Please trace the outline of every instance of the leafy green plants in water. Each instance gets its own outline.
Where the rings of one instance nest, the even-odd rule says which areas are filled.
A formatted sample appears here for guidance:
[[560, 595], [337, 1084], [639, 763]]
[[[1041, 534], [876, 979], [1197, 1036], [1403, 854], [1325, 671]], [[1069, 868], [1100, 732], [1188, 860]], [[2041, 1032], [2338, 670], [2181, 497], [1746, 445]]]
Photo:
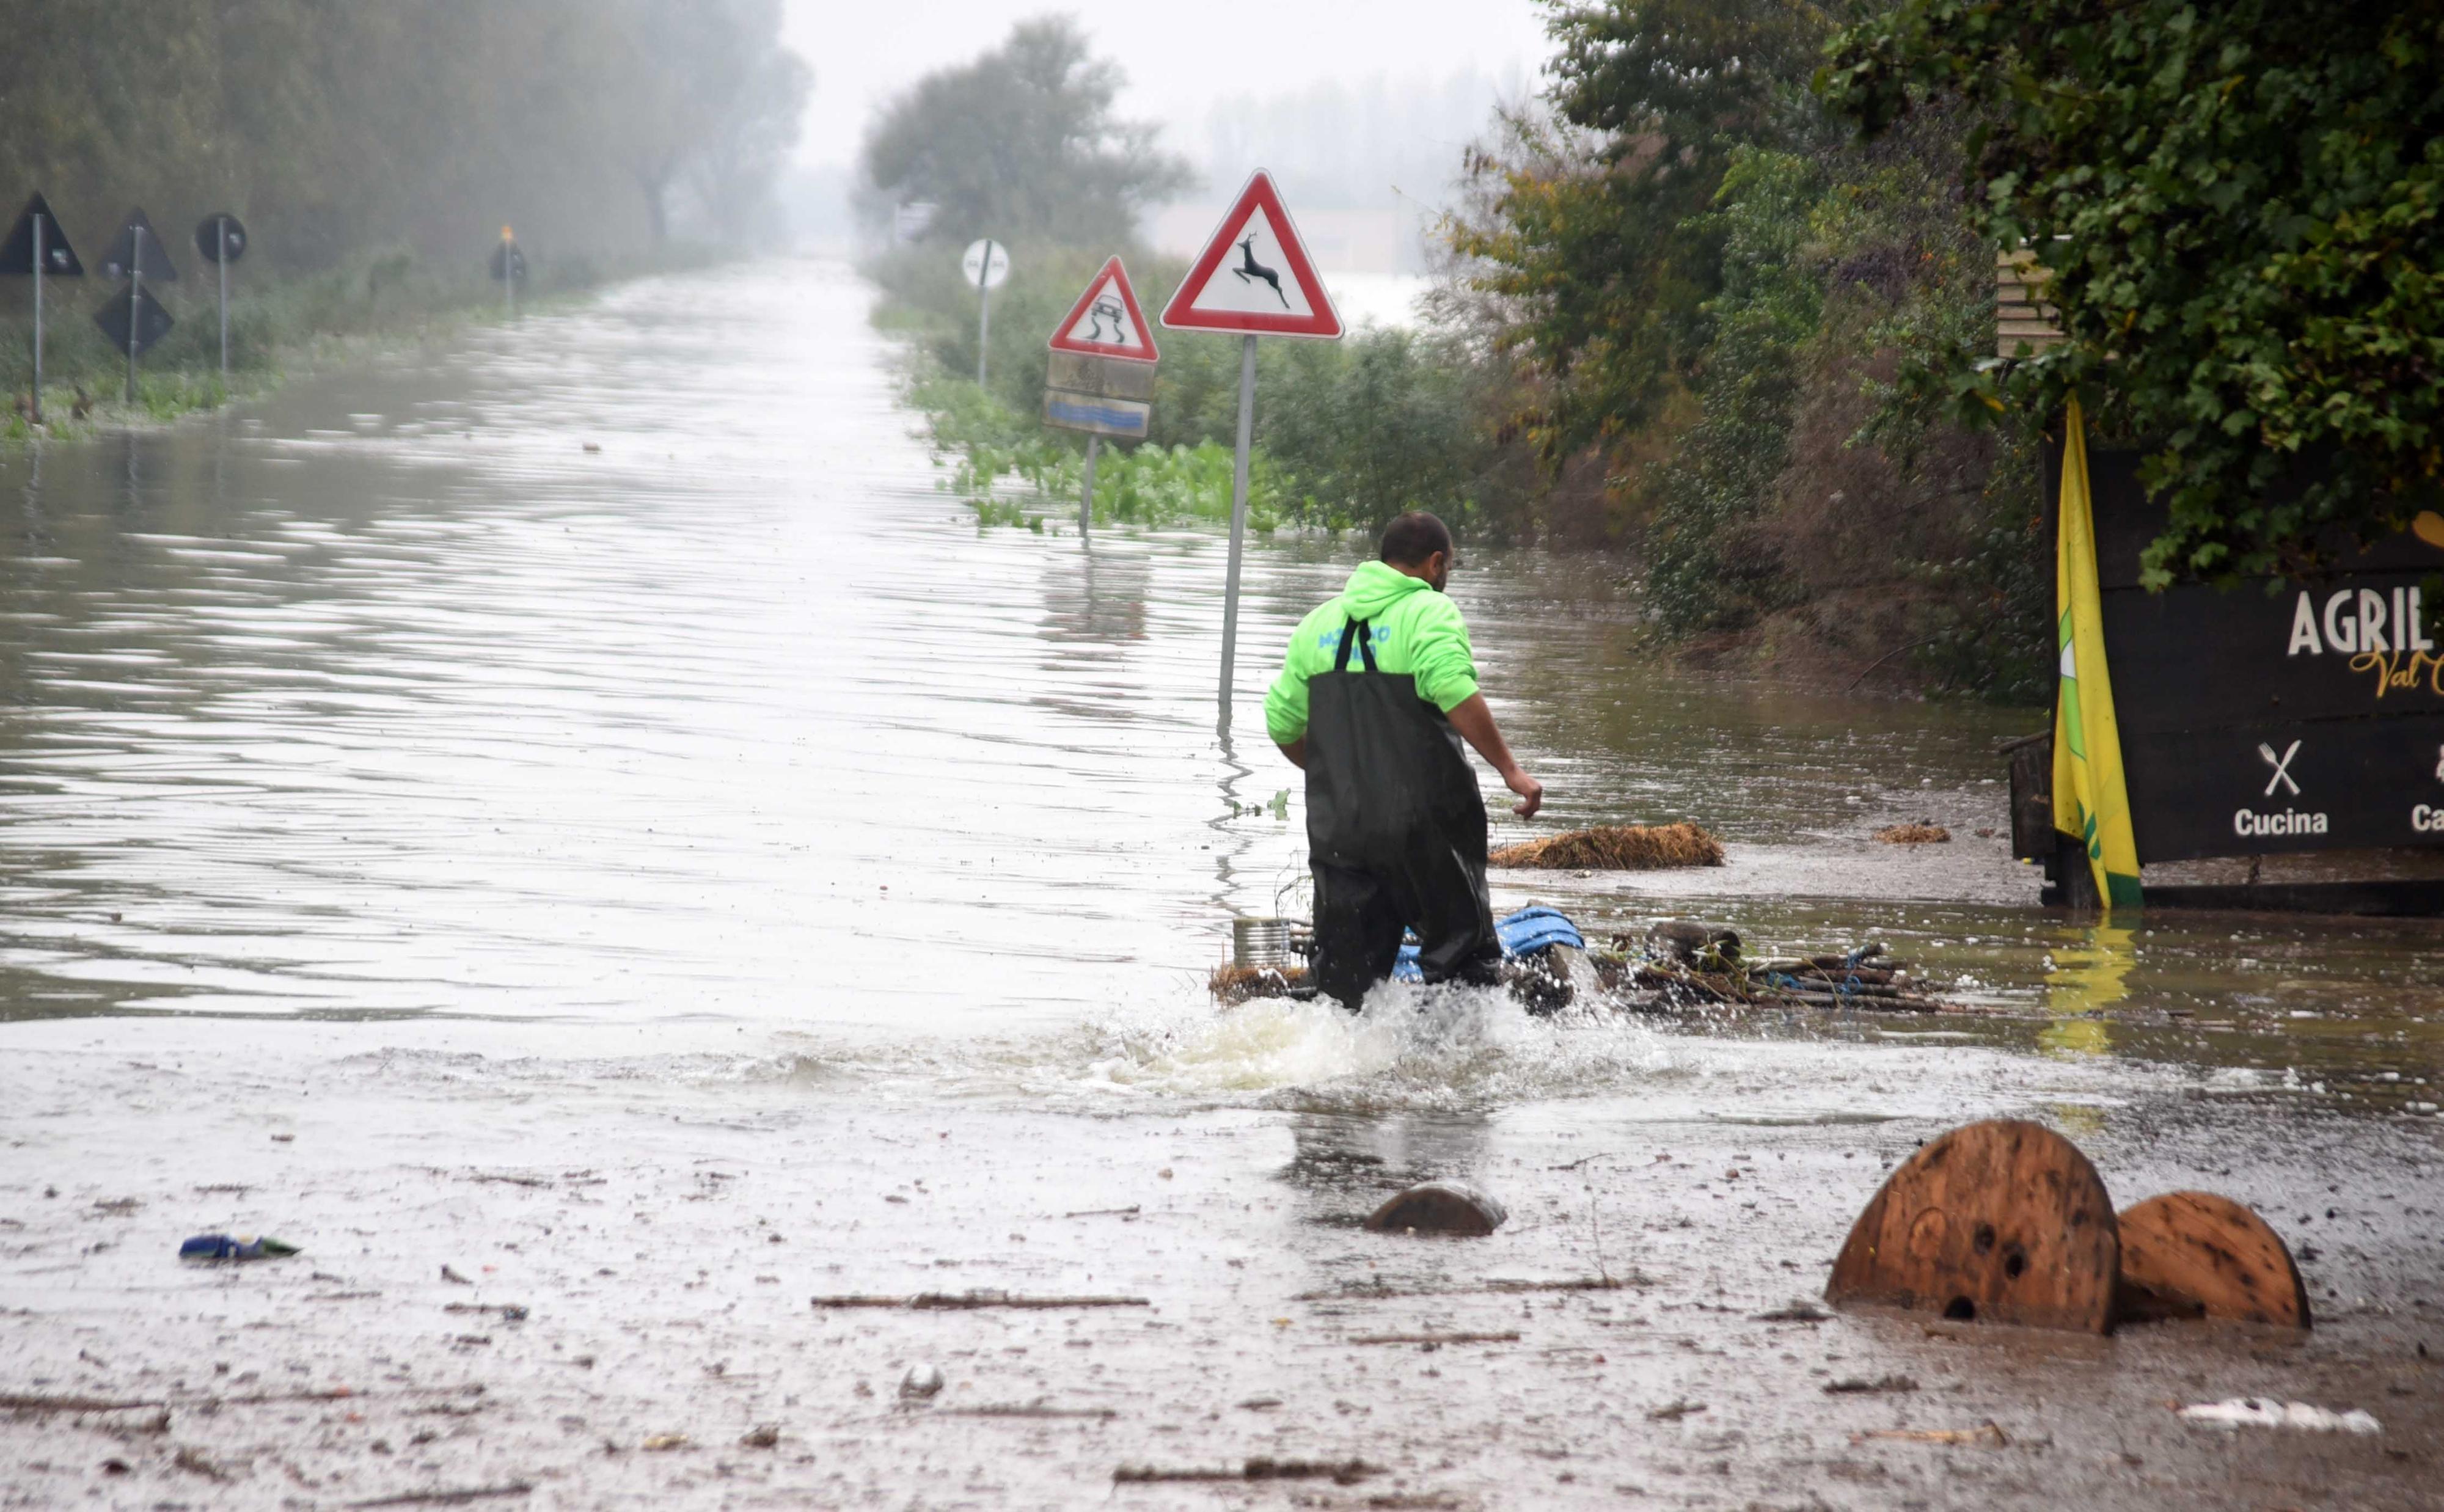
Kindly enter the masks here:
[[[1031, 416], [1019, 415], [973, 382], [936, 372], [923, 373], [909, 383], [908, 401], [925, 415], [935, 462], [947, 471], [939, 487], [969, 501], [982, 526], [1024, 526], [1040, 530], [1046, 517], [1065, 518], [1073, 513], [1083, 485], [1083, 457], [1066, 437], [1046, 433]], [[1228, 523], [1233, 478], [1232, 450], [1208, 440], [1193, 445], [1106, 445], [1098, 458], [1093, 517], [1098, 524], [1160, 527]], [[1284, 521], [1286, 489], [1276, 463], [1259, 449], [1250, 459], [1249, 523], [1258, 532], [1275, 531]]]

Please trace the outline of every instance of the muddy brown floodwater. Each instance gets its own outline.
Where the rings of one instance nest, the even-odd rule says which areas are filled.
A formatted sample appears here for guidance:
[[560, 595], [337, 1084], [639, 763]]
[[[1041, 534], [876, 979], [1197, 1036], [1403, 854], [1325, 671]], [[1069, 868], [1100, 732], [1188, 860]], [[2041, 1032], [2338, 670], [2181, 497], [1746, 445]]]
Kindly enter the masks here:
[[[1740, 1507], [2436, 1506], [2444, 931], [2433, 925], [2169, 913], [2110, 930], [2047, 913], [2005, 851], [1996, 740], [2032, 727], [2027, 713], [1821, 697], [1658, 670], [1601, 562], [1478, 552], [1457, 582], [1501, 717], [1554, 795], [1552, 823], [1694, 818], [1727, 837], [1731, 863], [1699, 875], [1500, 877], [1502, 901], [1554, 900], [1600, 932], [1694, 913], [1771, 950], [1886, 940], [1983, 1015], [1528, 1020], [1504, 999], [1389, 992], [1363, 1016], [1275, 1003], [1217, 1014], [1202, 991], [1234, 913], [1295, 910], [1303, 857], [1295, 776], [1250, 726], [1225, 743], [1211, 725], [1221, 543], [1203, 533], [988, 533], [935, 485], [853, 278], [836, 266], [778, 262], [625, 286], [588, 305], [305, 382], [229, 415], [0, 459], [0, 1506]], [[2035, 1116], [2086, 1149], [2118, 1202], [2195, 1186], [2256, 1205], [2300, 1254], [2320, 1326], [2300, 1337], [2149, 1325], [2099, 1339], [1806, 1310], [1855, 1212], [1918, 1141], [1972, 1117]], [[1280, 636], [1348, 569], [1354, 544], [1301, 539], [1253, 552], [1240, 709], [1252, 710]], [[1433, 1174], [1483, 1185], [1513, 1217], [1477, 1242], [1369, 1236], [1357, 1223], [1390, 1189]], [[2172, 1409], [2253, 1393], [2374, 1415], [2374, 1435], [2194, 1426]], [[977, 1292], [1143, 1299], [1095, 1309], [828, 1309], [814, 1298]], [[268, 1231], [306, 1252], [245, 1267], [181, 1267], [184, 1236]], [[1120, 1467], [1239, 1473], [1250, 1459], [1342, 1466], [1343, 1477], [1114, 1482]], [[1951, 846], [1876, 846], [1876, 826], [1925, 816], [1953, 829]]]

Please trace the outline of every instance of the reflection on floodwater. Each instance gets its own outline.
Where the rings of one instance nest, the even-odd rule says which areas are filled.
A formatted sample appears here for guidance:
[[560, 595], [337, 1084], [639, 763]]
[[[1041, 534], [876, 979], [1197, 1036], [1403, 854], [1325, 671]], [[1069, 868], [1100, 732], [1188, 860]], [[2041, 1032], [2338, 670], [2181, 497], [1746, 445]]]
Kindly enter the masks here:
[[[1298, 778], [1266, 741], [1256, 710], [1287, 627], [1347, 575], [1357, 544], [1285, 537], [1250, 553], [1236, 731], [1212, 729], [1222, 544], [1207, 533], [988, 531], [936, 484], [855, 281], [836, 267], [773, 264], [627, 286], [593, 304], [307, 380], [242, 412], [90, 443], [0, 453], [0, 1019], [152, 1013], [804, 1024], [862, 1038], [1063, 1036], [1117, 1013], [1163, 1027], [1080, 1047], [1062, 1082], [1282, 1100], [1323, 1121], [1366, 1099], [1282, 1090], [1387, 1075], [1417, 1050], [1307, 1019], [1216, 1019], [1201, 993], [1232, 915], [1298, 911], [1305, 876]], [[2037, 723], [2027, 711], [1857, 699], [1664, 668], [1611, 562], [1536, 550], [1477, 550], [1455, 583], [1504, 724], [1551, 792], [1537, 828], [1695, 819], [1731, 843], [1725, 869], [1639, 876], [1502, 876], [1497, 902], [1554, 901], [1602, 937], [1674, 913], [1723, 919], [1767, 952], [1882, 940], [1983, 1015], [1926, 1020], [1772, 1015], [1659, 1026], [1503, 1026], [1471, 1063], [1430, 1062], [1479, 1102], [1663, 1078], [1691, 1031], [1768, 1041], [1936, 1043], [2218, 1068], [2217, 1090], [2424, 1114], [2437, 1101], [2444, 930], [2432, 923], [2158, 913], [2108, 930], [2039, 911], [2034, 873], [2009, 859], [1998, 742]], [[1876, 826], [1924, 816], [1952, 829], [1952, 845], [1876, 846]]]
[[2050, 1021], [2038, 1038], [2051, 1051], [2095, 1055], [2110, 1050], [2109, 1025], [2096, 1015], [2123, 1002], [2129, 996], [2127, 979], [2135, 964], [2135, 936], [2130, 929], [2101, 925], [2081, 931], [2080, 941], [2058, 948], [2046, 982], [2046, 1010]]

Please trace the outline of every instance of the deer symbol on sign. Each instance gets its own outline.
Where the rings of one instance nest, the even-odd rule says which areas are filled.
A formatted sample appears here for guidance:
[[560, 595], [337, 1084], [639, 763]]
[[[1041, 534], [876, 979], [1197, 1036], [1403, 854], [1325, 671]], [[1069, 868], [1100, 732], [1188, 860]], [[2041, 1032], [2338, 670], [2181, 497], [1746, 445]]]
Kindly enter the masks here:
[[1244, 254], [1241, 266], [1231, 270], [1245, 284], [1260, 280], [1271, 286], [1287, 310], [1290, 304], [1281, 287], [1279, 273], [1255, 262], [1251, 249], [1256, 234], [1252, 231], [1237, 244]]
[[[1112, 344], [1120, 343], [1127, 331], [1124, 310], [1119, 302], [1108, 294], [1095, 298], [1089, 308], [1090, 325], [1083, 341]], [[1112, 335], [1103, 335], [1103, 326], [1106, 320], [1112, 323]]]

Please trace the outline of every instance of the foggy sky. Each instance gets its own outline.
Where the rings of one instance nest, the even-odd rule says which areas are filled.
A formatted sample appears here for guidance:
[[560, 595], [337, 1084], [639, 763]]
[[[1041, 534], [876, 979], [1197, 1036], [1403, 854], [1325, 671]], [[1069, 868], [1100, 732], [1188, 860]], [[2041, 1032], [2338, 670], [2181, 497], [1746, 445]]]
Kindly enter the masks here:
[[934, 69], [968, 60], [1002, 40], [1016, 20], [1057, 10], [1079, 17], [1100, 55], [1119, 61], [1129, 78], [1121, 107], [1127, 116], [1164, 121], [1168, 145], [1193, 155], [1201, 151], [1213, 104], [1230, 96], [1275, 96], [1335, 78], [1356, 86], [1377, 78], [1439, 82], [1470, 69], [1491, 78], [1531, 80], [1546, 53], [1543, 9], [1531, 0], [1079, 0], [1027, 3], [1023, 0], [787, 0], [785, 39], [815, 69], [815, 86], [797, 157], [807, 165], [850, 164], [875, 106]]

